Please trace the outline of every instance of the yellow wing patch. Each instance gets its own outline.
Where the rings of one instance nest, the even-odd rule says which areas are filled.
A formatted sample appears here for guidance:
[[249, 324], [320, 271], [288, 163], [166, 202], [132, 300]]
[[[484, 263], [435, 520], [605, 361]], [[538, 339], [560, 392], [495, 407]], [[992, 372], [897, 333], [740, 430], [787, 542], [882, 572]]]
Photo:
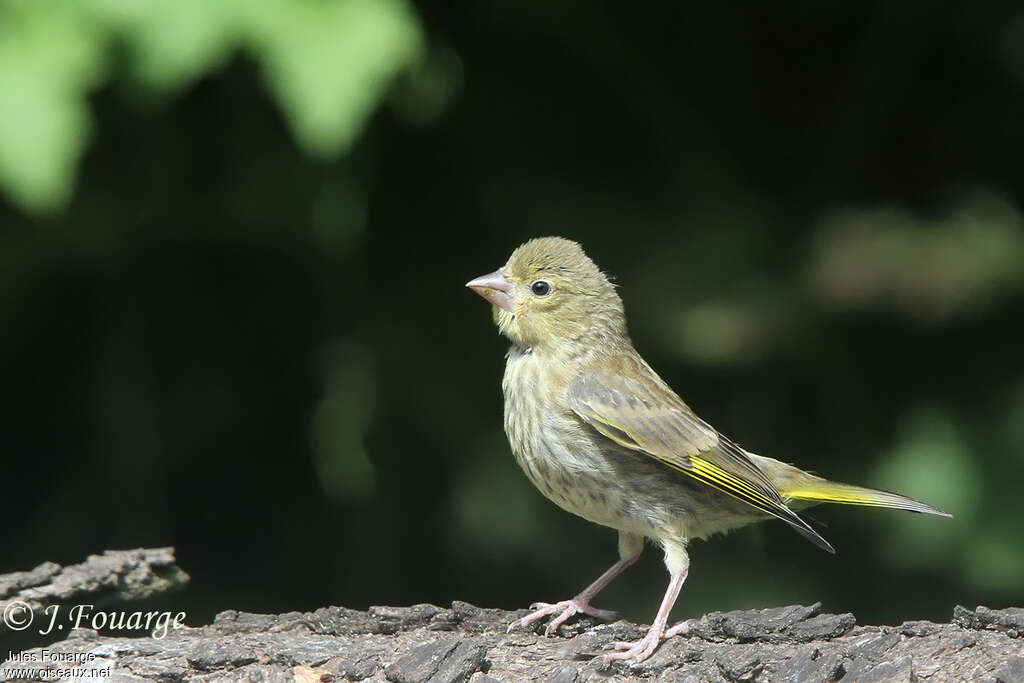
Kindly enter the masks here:
[[568, 387], [570, 406], [578, 416], [603, 436], [622, 446], [642, 453], [679, 472], [767, 514], [784, 520], [817, 545], [831, 552], [832, 547], [788, 507], [776, 487], [740, 447], [722, 436], [698, 417], [648, 368], [639, 365], [632, 368], [636, 378], [602, 369], [579, 374]]
[[778, 503], [741, 478], [697, 456], [691, 456], [690, 460], [692, 467], [690, 474], [743, 501], [763, 509], [776, 507]]

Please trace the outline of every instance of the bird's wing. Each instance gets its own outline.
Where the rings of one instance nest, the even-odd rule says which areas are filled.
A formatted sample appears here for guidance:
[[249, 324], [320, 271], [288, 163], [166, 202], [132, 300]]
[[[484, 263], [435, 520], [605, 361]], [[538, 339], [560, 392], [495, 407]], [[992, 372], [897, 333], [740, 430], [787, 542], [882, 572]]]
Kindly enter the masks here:
[[578, 416], [602, 435], [622, 446], [654, 458], [665, 465], [788, 523], [811, 541], [830, 552], [835, 552], [828, 543], [785, 505], [777, 489], [740, 446], [726, 438], [692, 412], [686, 404], [641, 360], [622, 357], [614, 368], [590, 366], [578, 374], [568, 386], [569, 405]]

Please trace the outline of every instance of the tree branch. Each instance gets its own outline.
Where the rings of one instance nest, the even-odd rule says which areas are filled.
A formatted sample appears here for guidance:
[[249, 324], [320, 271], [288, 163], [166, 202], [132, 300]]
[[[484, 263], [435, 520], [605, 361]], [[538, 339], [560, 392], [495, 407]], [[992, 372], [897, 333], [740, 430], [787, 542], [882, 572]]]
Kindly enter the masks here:
[[[1024, 609], [955, 608], [950, 624], [911, 621], [898, 626], [857, 626], [853, 614], [823, 614], [819, 604], [709, 614], [693, 622], [689, 635], [667, 641], [648, 661], [632, 667], [620, 664], [605, 668], [597, 658], [612, 641], [639, 638], [646, 629], [625, 621], [601, 625], [587, 617], [567, 624], [555, 638], [540, 635], [541, 624], [535, 630], [506, 632], [507, 625], [525, 612], [478, 608], [458, 601], [448, 608], [426, 605], [407, 607], [372, 607], [366, 611], [327, 606], [314, 612], [262, 615], [230, 611], [219, 614], [210, 626], [168, 630], [163, 638], [133, 633], [134, 637], [98, 635], [94, 630], [78, 629], [45, 650], [67, 658], [94, 657], [75, 666], [109, 669], [111, 679], [129, 681], [193, 681], [222, 679], [307, 682], [345, 680], [390, 681], [394, 683], [527, 681], [538, 680], [565, 683], [617, 680], [622, 676], [640, 676], [649, 681], [822, 681], [843, 679], [861, 681], [959, 680], [1024, 681]], [[155, 567], [149, 580], [128, 580], [135, 572], [114, 571], [111, 580], [125, 594], [144, 595], [158, 585], [166, 585], [181, 577], [168, 548], [161, 551], [130, 551], [144, 554], [117, 566]], [[61, 583], [48, 565], [31, 572], [0, 577], [0, 595], [6, 596]], [[43, 647], [14, 655], [3, 667], [40, 668], [46, 665]], [[59, 594], [64, 601], [81, 596], [70, 586]], [[76, 568], [116, 555], [109, 552]], [[147, 554], [164, 553], [155, 565]]]

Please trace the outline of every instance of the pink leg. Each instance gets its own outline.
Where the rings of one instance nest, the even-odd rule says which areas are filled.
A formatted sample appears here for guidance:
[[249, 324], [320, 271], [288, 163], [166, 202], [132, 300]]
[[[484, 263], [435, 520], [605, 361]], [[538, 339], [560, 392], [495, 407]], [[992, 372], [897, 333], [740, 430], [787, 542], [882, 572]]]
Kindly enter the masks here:
[[688, 632], [688, 622], [682, 622], [666, 631], [666, 623], [688, 574], [689, 561], [685, 551], [685, 546], [673, 544], [666, 544], [666, 563], [670, 569], [670, 582], [655, 619], [648, 632], [643, 638], [635, 642], [616, 642], [611, 645], [620, 651], [604, 655], [602, 659], [606, 664], [615, 661], [625, 661], [640, 662], [650, 657], [661, 641]]
[[556, 603], [537, 602], [530, 606], [537, 610], [509, 625], [508, 632], [518, 626], [525, 627], [544, 617], [559, 613], [545, 628], [545, 635], [551, 635], [567, 620], [578, 613], [587, 614], [605, 620], [613, 620], [616, 616], [615, 612], [595, 608], [590, 605], [590, 601], [616, 577], [638, 560], [642, 550], [642, 538], [639, 542], [631, 544], [627, 541], [620, 541], [620, 549], [628, 548], [628, 555], [623, 557], [574, 598]]
[[611, 644], [620, 651], [602, 656], [606, 664], [616, 660], [640, 662], [648, 658], [654, 651], [662, 639], [676, 635], [685, 631], [685, 622], [673, 627], [667, 634], [665, 629], [669, 614], [676, 600], [687, 575], [683, 573], [671, 577], [669, 585], [654, 622], [647, 633], [641, 640], [634, 642], [618, 642]]

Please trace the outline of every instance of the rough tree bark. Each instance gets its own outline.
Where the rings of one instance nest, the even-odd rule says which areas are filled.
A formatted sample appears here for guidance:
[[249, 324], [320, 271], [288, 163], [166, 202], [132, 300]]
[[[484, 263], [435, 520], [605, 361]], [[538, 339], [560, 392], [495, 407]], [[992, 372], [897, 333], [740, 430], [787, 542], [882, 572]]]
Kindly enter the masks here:
[[0, 575], [0, 613], [6, 617], [0, 620], [0, 636], [19, 625], [20, 612], [27, 609], [36, 614], [45, 614], [46, 608], [55, 605], [71, 605], [91, 600], [102, 603], [140, 600], [184, 586], [189, 580], [188, 575], [174, 564], [174, 548], [158, 548], [121, 551], [107, 551], [100, 555], [89, 556], [83, 563], [65, 567], [53, 562], [46, 562], [29, 571]]
[[[480, 608], [459, 601], [446, 608], [429, 605], [406, 607], [372, 607], [366, 611], [327, 606], [314, 612], [261, 615], [227, 611], [217, 616], [212, 624], [190, 629], [168, 629], [164, 638], [108, 636], [86, 629], [75, 630], [66, 639], [45, 647], [51, 659], [93, 658], [75, 666], [105, 669], [110, 679], [121, 681], [374, 681], [398, 683], [440, 682], [551, 681], [562, 683], [629, 680], [666, 681], [1024, 681], [1024, 609], [955, 608], [950, 624], [912, 621], [899, 626], [857, 626], [853, 614], [823, 614], [818, 605], [708, 614], [694, 623], [690, 635], [666, 642], [651, 659], [637, 666], [604, 666], [596, 659], [611, 641], [640, 638], [645, 628], [625, 621], [602, 625], [586, 617], [563, 627], [558, 637], [545, 638], [535, 630], [506, 632], [507, 624], [526, 612]], [[47, 666], [43, 648], [10, 653], [12, 660], [0, 667], [39, 672]], [[29, 588], [25, 578], [0, 577], [0, 600]], [[0, 671], [6, 677], [22, 674]]]

